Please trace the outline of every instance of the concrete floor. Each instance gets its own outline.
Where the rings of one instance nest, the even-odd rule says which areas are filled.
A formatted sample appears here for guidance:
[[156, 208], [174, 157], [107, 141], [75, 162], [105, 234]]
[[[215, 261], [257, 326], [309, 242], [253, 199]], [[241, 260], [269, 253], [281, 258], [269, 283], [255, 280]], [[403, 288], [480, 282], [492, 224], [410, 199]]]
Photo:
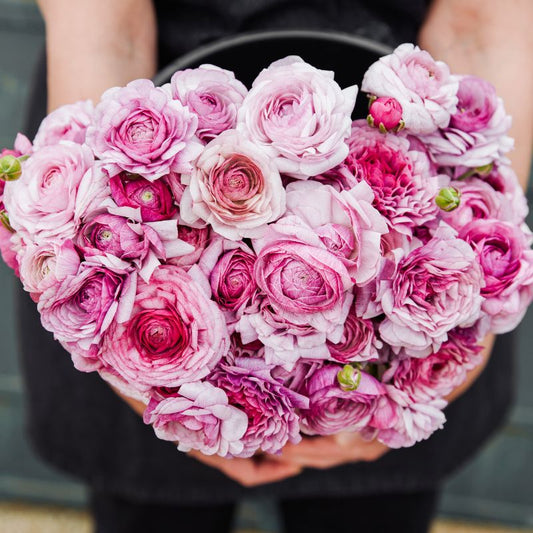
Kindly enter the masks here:
[[[93, 533], [93, 525], [90, 517], [86, 512], [63, 508], [31, 505], [20, 503], [14, 503], [0, 502], [0, 533]], [[465, 523], [446, 520], [437, 520], [430, 533], [533, 533], [533, 529], [516, 529], [507, 527], [482, 524]], [[269, 533], [266, 531], [240, 530], [234, 533]]]

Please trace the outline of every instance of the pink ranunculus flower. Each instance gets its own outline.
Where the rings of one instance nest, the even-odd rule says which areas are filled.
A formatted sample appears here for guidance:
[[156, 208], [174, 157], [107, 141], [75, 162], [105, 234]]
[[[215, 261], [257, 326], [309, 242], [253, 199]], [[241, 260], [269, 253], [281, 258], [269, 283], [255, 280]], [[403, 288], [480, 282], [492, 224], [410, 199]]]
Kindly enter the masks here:
[[466, 180], [454, 180], [450, 182], [449, 186], [455, 188], [460, 194], [460, 202], [458, 207], [448, 212], [442, 210], [439, 216], [455, 229], [459, 231], [463, 226], [476, 219], [497, 219], [512, 220], [514, 217], [514, 208], [505, 196], [496, 190], [483, 180], [478, 178], [470, 178]]
[[15, 249], [14, 243], [12, 242], [13, 232], [5, 227], [1, 222], [0, 224], [0, 252], [3, 260], [8, 267], [14, 270], [16, 275], [19, 276], [19, 265], [17, 257], [17, 252]]
[[533, 298], [533, 252], [530, 248], [532, 237], [527, 227], [518, 227], [511, 223], [497, 220], [484, 220], [480, 219], [473, 221], [462, 228], [458, 236], [468, 242], [475, 252], [484, 274], [485, 284], [480, 293], [485, 299], [482, 306], [483, 311], [490, 316], [490, 330], [497, 334], [507, 332], [515, 328], [521, 320]]
[[61, 106], [46, 116], [41, 123], [33, 142], [33, 146], [34, 150], [38, 150], [45, 146], [57, 144], [61, 141], [65, 140], [80, 144], [84, 144], [87, 130], [92, 121], [94, 107], [91, 100], [87, 100]]
[[464, 327], [470, 326], [479, 318], [482, 301], [481, 290], [484, 285], [483, 273], [475, 255], [467, 243], [456, 237], [456, 231], [444, 224], [426, 244], [415, 249], [411, 253], [401, 260], [393, 277], [382, 281], [379, 291], [383, 311], [386, 317], [380, 325], [379, 330], [382, 340], [389, 344], [398, 352], [402, 347], [409, 351], [410, 355], [423, 357], [439, 349], [442, 343], [446, 341], [448, 332], [457, 326]]
[[334, 328], [343, 324], [353, 297], [349, 291], [354, 286], [343, 260], [329, 250], [314, 231], [298, 217], [290, 215], [269, 226], [266, 236], [253, 242], [254, 248], [258, 254], [254, 274], [259, 286], [278, 315], [287, 319], [290, 323], [299, 324], [305, 323], [320, 332], [327, 332]]
[[371, 102], [369, 109], [369, 114], [367, 120], [371, 125], [385, 131], [391, 131], [399, 128], [402, 121], [402, 108], [400, 104], [396, 99], [388, 97], [378, 97]]
[[[208, 375], [222, 357], [226, 354], [229, 347], [228, 333], [224, 319], [216, 304], [210, 300], [204, 289], [204, 285], [208, 285], [207, 280], [201, 281], [201, 285], [182, 269], [172, 266], [160, 266], [153, 272], [150, 283], [139, 282], [131, 314], [126, 321], [114, 321], [104, 336], [101, 357], [102, 361], [127, 381], [133, 383], [141, 390], [148, 390], [153, 387], [176, 387], [188, 382], [197, 381]], [[195, 277], [201, 276], [201, 272], [196, 272]]]
[[388, 232], [387, 221], [372, 205], [375, 194], [366, 182], [358, 183], [353, 189], [337, 192], [334, 188], [312, 181], [298, 181], [287, 185], [287, 214], [295, 215], [305, 222], [316, 234], [327, 250], [336, 256], [344, 263], [354, 282], [358, 285], [363, 285], [375, 278], [378, 273], [381, 261], [380, 244], [382, 235]]
[[211, 242], [202, 255], [199, 266], [209, 279], [212, 293], [212, 298], [219, 306], [223, 312], [228, 324], [232, 324], [241, 317], [243, 313], [253, 306], [257, 299], [258, 289], [254, 276], [254, 268], [256, 257], [254, 251], [242, 242], [236, 242], [217, 237]]
[[43, 292], [39, 300], [38, 307], [43, 327], [54, 334], [54, 338], [60, 341], [67, 350], [72, 353], [76, 368], [83, 371], [93, 371], [102, 365], [95, 357], [103, 335], [117, 315], [127, 314], [132, 304], [136, 286], [136, 274], [130, 272], [130, 266], [118, 260], [112, 262], [106, 260], [99, 264], [99, 258], [95, 257], [88, 261], [81, 263], [77, 273], [59, 280]]
[[165, 259], [165, 250], [157, 232], [147, 225], [134, 222], [123, 217], [106, 213], [102, 213], [86, 221], [79, 233], [77, 244], [86, 256], [108, 254], [127, 261], [134, 260], [139, 267], [151, 249], [159, 259]]
[[439, 177], [431, 173], [430, 163], [426, 155], [422, 152], [410, 149], [410, 141], [403, 135], [384, 135], [369, 126], [363, 121], [354, 121], [349, 142], [350, 151], [348, 156], [341, 166], [346, 168], [358, 181], [365, 180], [374, 192], [374, 206], [388, 221], [391, 228], [409, 235], [414, 227], [419, 226], [434, 218], [437, 212], [437, 208], [434, 199], [439, 189], [440, 181]]
[[233, 364], [220, 364], [208, 380], [226, 392], [230, 405], [235, 405], [245, 412], [248, 418], [248, 427], [242, 439], [244, 447], [238, 457], [252, 457], [259, 449], [266, 453], [278, 453], [288, 441], [297, 444], [301, 439], [297, 409], [307, 408], [308, 404], [307, 398], [287, 388], [271, 375], [271, 368], [258, 358], [237, 358]]
[[81, 259], [71, 240], [61, 242], [54, 241], [41, 245], [30, 243], [21, 250], [18, 255], [18, 261], [20, 265], [20, 276], [24, 289], [31, 294], [36, 302], [43, 292], [69, 276], [75, 276], [78, 271]]
[[443, 62], [434, 60], [429, 53], [412, 44], [406, 43], [399, 46], [390, 54], [382, 57], [368, 68], [364, 76], [362, 84], [362, 90], [375, 96], [395, 98], [403, 110], [402, 116], [406, 128], [410, 133], [419, 134], [426, 134], [448, 126], [452, 114], [456, 111], [457, 101], [458, 81], [455, 76], [451, 76], [448, 66]]
[[125, 206], [140, 209], [141, 220], [145, 222], [151, 222], [171, 219], [177, 212], [176, 204], [174, 204], [172, 192], [167, 183], [162, 179], [152, 182], [140, 176], [128, 174], [124, 172], [110, 178], [109, 184], [112, 198], [118, 206], [123, 207]]
[[198, 262], [210, 240], [210, 236], [211, 232], [209, 227], [201, 228], [195, 228], [180, 224], [178, 227], [178, 238], [182, 241], [190, 246], [190, 252], [179, 256], [168, 259], [166, 263], [184, 268], [186, 270]]
[[198, 117], [198, 128], [196, 134], [203, 142], [208, 142], [224, 131], [235, 127], [237, 120], [237, 113], [248, 91], [244, 85], [236, 79], [233, 72], [208, 64], [204, 64], [197, 68], [178, 71], [171, 78], [172, 97], [177, 99]]
[[[442, 428], [446, 420], [443, 410], [447, 404], [446, 400], [439, 398], [434, 398], [430, 400], [414, 401], [407, 392], [390, 385], [385, 385], [387, 392], [382, 399], [382, 416], [375, 416], [370, 427], [365, 429], [365, 433], [375, 437], [381, 442], [394, 449], [411, 446], [420, 441], [427, 439], [437, 430]], [[387, 418], [394, 421], [392, 424], [388, 423]], [[383, 413], [387, 423], [383, 423]], [[379, 406], [376, 412], [380, 414]], [[372, 424], [376, 429], [372, 431]]]
[[355, 305], [352, 306], [343, 326], [343, 332], [341, 340], [337, 344], [327, 340], [327, 347], [330, 354], [330, 358], [341, 363], [358, 362], [362, 362], [372, 360], [377, 360], [379, 356], [378, 350], [382, 348], [382, 343], [376, 336], [373, 324], [371, 320], [361, 318], [356, 315]]
[[4, 194], [4, 202], [9, 215], [11, 226], [19, 233], [25, 241], [43, 244], [51, 239], [69, 239], [75, 236], [79, 222], [79, 189], [85, 190], [93, 180], [93, 172], [94, 156], [87, 146], [65, 141], [57, 145], [47, 146], [36, 152], [25, 162], [22, 175], [19, 180], [7, 183]]
[[245, 413], [233, 405], [229, 405], [227, 394], [221, 389], [207, 382], [193, 382], [184, 384], [174, 393], [160, 397], [153, 395], [144, 413], [144, 423], [152, 425], [158, 438], [170, 441], [177, 442], [179, 450], [185, 452], [192, 450], [198, 450], [207, 455], [217, 454], [223, 457], [238, 455], [243, 451], [244, 446], [242, 440], [248, 426], [248, 419]]
[[333, 78], [333, 72], [320, 70], [310, 65], [297, 56], [290, 56], [273, 63], [259, 74], [239, 111], [238, 129], [242, 129], [252, 140], [267, 148], [275, 161], [280, 173], [296, 178], [303, 179], [323, 173], [339, 164], [347, 155], [346, 139], [350, 132], [351, 116], [357, 93], [357, 87], [353, 86], [342, 90]]
[[497, 97], [495, 89], [491, 84], [475, 76], [460, 76], [458, 96], [459, 100], [457, 111], [452, 117], [448, 127], [421, 138], [423, 142], [427, 144], [433, 160], [436, 164], [442, 167], [454, 167], [463, 166], [471, 168], [481, 167], [496, 162], [508, 162], [504, 154], [513, 148], [513, 139], [506, 135], [512, 123], [511, 116], [506, 114], [502, 100]]
[[349, 391], [342, 389], [337, 377], [343, 365], [326, 364], [310, 375], [298, 391], [309, 398], [309, 408], [300, 410], [301, 426], [303, 432], [310, 435], [327, 435], [334, 434], [344, 431], [358, 431], [365, 428], [373, 416], [379, 397], [385, 394], [385, 387], [375, 378], [364, 371], [360, 371], [360, 381], [356, 390]]
[[150, 80], [141, 79], [130, 82], [126, 87], [117, 87], [107, 90], [102, 96], [100, 103], [96, 106], [92, 125], [88, 128], [86, 141], [113, 176], [123, 171], [141, 175], [152, 182], [172, 171], [179, 172], [187, 172], [191, 170], [191, 162], [201, 153], [202, 145], [195, 136], [198, 120], [190, 111], [177, 100], [172, 100], [168, 91], [163, 88], [155, 87]]
[[196, 163], [192, 174], [183, 177], [184, 182], [188, 184], [180, 205], [180, 216], [186, 223], [194, 224], [200, 219], [211, 225], [216, 232], [231, 240], [238, 240], [244, 237], [256, 237], [261, 235], [266, 224], [279, 218], [285, 212], [285, 193], [279, 173], [266, 152], [234, 129], [222, 133], [207, 145]]
[[[311, 324], [307, 315], [290, 314], [290, 316], [273, 308], [268, 299], [264, 299], [259, 303], [258, 311], [244, 314], [236, 325], [236, 328], [244, 342], [249, 343], [259, 340], [264, 346], [264, 359], [268, 365], [278, 365], [290, 371], [300, 358], [315, 359], [326, 359], [330, 355], [325, 343], [329, 338], [334, 342], [340, 342], [343, 328], [342, 324], [336, 322], [321, 324], [317, 327]], [[348, 297], [345, 301], [344, 307], [349, 307], [352, 298]], [[348, 312], [343, 309], [342, 316]]]

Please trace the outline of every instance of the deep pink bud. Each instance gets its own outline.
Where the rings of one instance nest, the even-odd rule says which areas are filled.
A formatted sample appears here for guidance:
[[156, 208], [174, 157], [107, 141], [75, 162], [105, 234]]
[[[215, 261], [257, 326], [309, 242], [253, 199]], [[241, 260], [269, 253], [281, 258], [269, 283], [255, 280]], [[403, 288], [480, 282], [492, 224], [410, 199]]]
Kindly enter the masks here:
[[377, 127], [381, 130], [389, 131], [397, 128], [401, 128], [403, 124], [402, 119], [403, 108], [396, 99], [388, 97], [379, 97], [371, 102], [367, 119], [370, 125]]

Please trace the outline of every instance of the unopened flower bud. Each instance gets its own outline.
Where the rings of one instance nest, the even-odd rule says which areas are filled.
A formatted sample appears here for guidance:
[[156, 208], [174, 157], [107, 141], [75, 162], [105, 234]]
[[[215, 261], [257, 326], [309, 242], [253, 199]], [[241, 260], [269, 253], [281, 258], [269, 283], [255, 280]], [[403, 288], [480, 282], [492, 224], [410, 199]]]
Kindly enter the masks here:
[[0, 158], [0, 179], [7, 181], [13, 181], [18, 179], [21, 175], [22, 171], [21, 164], [17, 157], [9, 154]]
[[452, 187], [447, 187], [441, 189], [435, 199], [437, 206], [444, 211], [449, 212], [457, 208], [460, 204], [460, 191]]
[[361, 379], [361, 373], [360, 369], [349, 364], [346, 364], [343, 369], [338, 372], [337, 377], [338, 382], [341, 388], [346, 391], [355, 391], [358, 387], [360, 383]]
[[369, 109], [369, 113], [367, 117], [367, 121], [371, 126], [378, 127], [381, 132], [397, 131], [403, 128], [404, 124], [402, 120], [402, 114], [403, 110], [401, 105], [396, 99], [388, 97], [371, 98]]
[[11, 227], [8, 215], [6, 211], [1, 209], [0, 214], [0, 224], [2, 224], [6, 229], [12, 233], [15, 233], [15, 230]]

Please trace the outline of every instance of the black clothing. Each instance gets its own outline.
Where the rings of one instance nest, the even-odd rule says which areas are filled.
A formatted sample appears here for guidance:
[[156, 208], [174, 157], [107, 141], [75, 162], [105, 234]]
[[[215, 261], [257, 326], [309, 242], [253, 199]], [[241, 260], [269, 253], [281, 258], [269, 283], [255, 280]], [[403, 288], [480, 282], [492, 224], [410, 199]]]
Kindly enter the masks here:
[[[28, 390], [28, 425], [30, 436], [39, 454], [54, 465], [83, 479], [97, 490], [104, 490], [139, 501], [186, 504], [212, 502], [234, 502], [244, 495], [271, 496], [278, 498], [339, 497], [433, 490], [448, 475], [470, 457], [501, 424], [511, 402], [513, 357], [509, 336], [500, 338], [487, 368], [469, 391], [446, 409], [447, 424], [429, 439], [411, 448], [392, 451], [374, 463], [356, 463], [328, 470], [305, 470], [301, 475], [279, 482], [247, 490], [223, 474], [178, 452], [172, 444], [157, 439], [151, 429], [95, 374], [84, 374], [75, 370], [69, 357], [39, 324], [36, 306], [20, 289], [19, 322], [23, 366]], [[423, 17], [424, 2], [415, 0], [396, 2], [389, 0], [352, 1], [240, 0], [185, 0], [178, 2], [157, 2], [163, 64], [201, 43], [237, 32], [273, 28], [339, 28], [344, 31], [377, 37], [394, 44], [400, 39], [414, 40], [417, 29]], [[45, 112], [45, 76], [42, 66], [33, 91], [27, 134], [33, 135]]]
[[[324, 533], [356, 530], [366, 533], [427, 533], [436, 508], [437, 494], [433, 491], [416, 493], [336, 498], [320, 498], [285, 500], [280, 504], [280, 516], [284, 533]], [[90, 499], [90, 508], [96, 523], [95, 533], [144, 533], [148, 531], [170, 531], [202, 533], [230, 533], [235, 508], [235, 504], [222, 504], [215, 506], [194, 506], [153, 504], [141, 505], [104, 492], [92, 492]]]

